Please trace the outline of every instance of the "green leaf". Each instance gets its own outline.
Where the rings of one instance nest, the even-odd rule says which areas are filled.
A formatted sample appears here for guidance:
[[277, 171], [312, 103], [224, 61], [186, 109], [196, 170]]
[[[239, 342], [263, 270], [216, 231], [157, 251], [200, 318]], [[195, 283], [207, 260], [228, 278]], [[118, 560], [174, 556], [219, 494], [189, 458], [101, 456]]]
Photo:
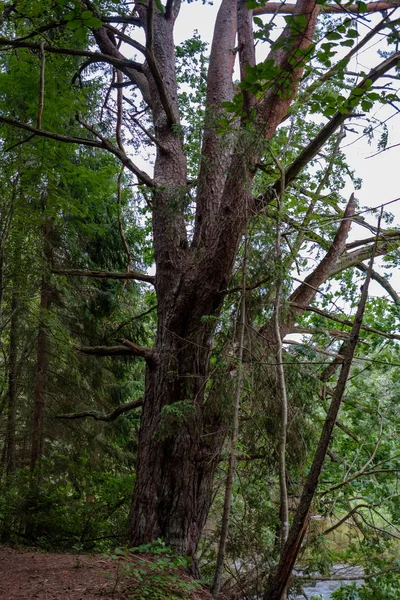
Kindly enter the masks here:
[[332, 31], [334, 32], [328, 32], [326, 35], [326, 39], [331, 40], [338, 40], [342, 38], [342, 37], [339, 32], [338, 34], [336, 31]]
[[66, 26], [67, 28], [72, 30], [76, 30], [81, 27], [82, 22], [79, 20], [75, 19], [70, 21], [69, 21]]
[[78, 28], [75, 33], [76, 36], [79, 41], [85, 41], [86, 39], [86, 35], [87, 31], [85, 27], [83, 26], [82, 26]]
[[99, 19], [95, 17], [88, 18], [90, 19], [85, 20], [85, 26], [88, 27], [95, 29], [96, 29], [102, 26], [102, 21]]
[[164, 11], [164, 7], [161, 1], [162, 0], [155, 0], [155, 2], [156, 6], [161, 13], [164, 14], [165, 10]]
[[81, 14], [81, 18], [84, 20], [89, 19], [92, 15], [93, 14], [92, 11], [88, 10], [86, 11], [85, 11]]
[[364, 111], [369, 111], [373, 106], [373, 102], [367, 99], [363, 99], [361, 102], [361, 106]]
[[346, 36], [349, 38], [355, 38], [359, 37], [359, 34], [357, 30], [355, 29], [349, 29], [347, 32]]

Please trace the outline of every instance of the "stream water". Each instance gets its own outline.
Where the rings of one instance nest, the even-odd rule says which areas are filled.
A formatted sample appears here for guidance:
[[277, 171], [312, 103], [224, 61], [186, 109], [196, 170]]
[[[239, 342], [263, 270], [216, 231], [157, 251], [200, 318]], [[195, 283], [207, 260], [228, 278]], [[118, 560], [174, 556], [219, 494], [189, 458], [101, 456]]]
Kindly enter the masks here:
[[299, 595], [296, 600], [304, 600], [305, 598], [309, 599], [313, 597], [320, 598], [323, 600], [330, 600], [332, 593], [343, 585], [354, 583], [361, 584], [362, 582], [363, 571], [361, 567], [342, 565], [338, 564], [333, 566], [331, 576], [344, 577], [349, 578], [351, 577], [355, 579], [343, 581], [317, 581], [315, 586], [304, 586], [304, 595]]

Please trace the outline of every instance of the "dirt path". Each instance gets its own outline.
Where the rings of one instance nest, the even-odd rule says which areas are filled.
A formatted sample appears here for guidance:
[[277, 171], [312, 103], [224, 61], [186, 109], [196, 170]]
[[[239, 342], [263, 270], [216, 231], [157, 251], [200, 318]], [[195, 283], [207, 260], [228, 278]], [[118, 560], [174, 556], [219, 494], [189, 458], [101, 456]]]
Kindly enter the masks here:
[[[0, 600], [98, 600], [105, 598], [116, 600], [127, 600], [129, 595], [124, 594], [122, 584], [115, 589], [114, 580], [109, 576], [117, 573], [117, 562], [99, 555], [91, 556], [71, 554], [60, 554], [31, 551], [18, 551], [0, 545]], [[212, 597], [204, 590], [199, 590], [190, 594], [190, 600], [208, 600]]]
[[[67, 554], [56, 554], [26, 551], [22, 552], [0, 546], [0, 600], [97, 600], [103, 596], [110, 597], [114, 584], [112, 580], [105, 573], [116, 573], [116, 563], [99, 555], [92, 557]], [[116, 595], [115, 600], [122, 596]]]

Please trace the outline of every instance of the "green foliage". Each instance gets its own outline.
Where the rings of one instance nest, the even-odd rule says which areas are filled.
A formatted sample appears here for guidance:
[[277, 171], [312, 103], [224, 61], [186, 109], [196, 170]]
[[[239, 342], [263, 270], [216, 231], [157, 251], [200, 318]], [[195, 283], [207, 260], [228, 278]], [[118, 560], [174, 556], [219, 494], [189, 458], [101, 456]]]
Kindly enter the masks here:
[[[18, 470], [11, 480], [2, 482], [0, 488], [0, 522], [3, 528], [3, 540], [17, 545], [28, 544], [47, 550], [67, 550], [79, 544], [81, 551], [106, 550], [115, 545], [117, 539], [124, 539], [129, 508], [129, 500], [134, 478], [130, 475], [115, 474], [102, 469], [97, 471], [90, 469], [89, 456], [83, 455], [72, 460], [64, 456], [43, 459], [41, 467], [46, 471], [46, 478], [38, 485], [33, 486], [31, 478], [27, 469]], [[27, 536], [27, 530], [34, 533]]]
[[183, 573], [190, 567], [191, 562], [187, 557], [179, 556], [161, 540], [135, 548], [116, 548], [111, 557], [118, 562], [118, 569], [116, 577], [116, 586], [120, 577], [130, 581], [125, 592], [130, 600], [177, 600], [189, 597], [190, 593], [198, 589], [201, 582], [190, 579]]

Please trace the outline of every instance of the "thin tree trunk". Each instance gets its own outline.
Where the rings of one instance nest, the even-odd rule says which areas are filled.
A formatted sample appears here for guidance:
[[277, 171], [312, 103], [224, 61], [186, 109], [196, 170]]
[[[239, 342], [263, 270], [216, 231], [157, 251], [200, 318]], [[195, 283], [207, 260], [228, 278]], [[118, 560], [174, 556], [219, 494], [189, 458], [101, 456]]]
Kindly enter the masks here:
[[[281, 188], [277, 199], [278, 207], [278, 216], [277, 220], [275, 244], [276, 268], [278, 269], [274, 311], [275, 339], [276, 346], [277, 378], [277, 390], [280, 397], [281, 413], [279, 449], [279, 478], [280, 500], [280, 551], [282, 555], [288, 537], [289, 529], [289, 510], [286, 471], [286, 453], [288, 418], [288, 406], [284, 366], [283, 360], [282, 341], [280, 332], [281, 322], [281, 307], [283, 288], [283, 270], [281, 239], [281, 216], [283, 211], [283, 207], [285, 188], [285, 171], [278, 159], [274, 157], [276, 163], [281, 175]], [[282, 596], [282, 600], [286, 600], [286, 589]]]
[[42, 458], [44, 439], [43, 432], [46, 386], [48, 366], [48, 351], [49, 339], [47, 327], [47, 314], [50, 308], [52, 293], [49, 268], [51, 256], [51, 244], [50, 240], [51, 232], [51, 222], [47, 218], [43, 226], [44, 242], [44, 254], [45, 258], [44, 273], [41, 279], [40, 310], [38, 330], [37, 351], [35, 380], [34, 391], [34, 398], [31, 439], [30, 471], [33, 473], [38, 462]]
[[16, 415], [17, 393], [17, 351], [18, 333], [19, 305], [18, 296], [15, 288], [12, 295], [11, 310], [10, 337], [8, 376], [8, 395], [7, 418], [6, 447], [6, 472], [7, 476], [11, 475], [15, 472], [16, 436]]
[[238, 373], [233, 415], [233, 424], [231, 436], [231, 443], [225, 492], [220, 539], [218, 553], [216, 570], [212, 590], [213, 598], [218, 598], [221, 589], [223, 568], [226, 554], [226, 548], [229, 529], [229, 524], [232, 499], [233, 482], [236, 465], [236, 448], [239, 432], [239, 416], [240, 402], [243, 394], [244, 378], [243, 352], [244, 348], [244, 338], [246, 319], [246, 281], [247, 259], [248, 240], [246, 236], [245, 240], [242, 273], [242, 289], [240, 307], [240, 324], [238, 334], [239, 341], [238, 348]]
[[2, 245], [2, 240], [0, 240], [0, 326], [1, 328], [2, 320], [2, 308], [3, 304], [4, 284], [4, 253]]
[[[344, 353], [344, 359], [338, 380], [321, 434], [312, 465], [306, 481], [287, 541], [280, 560], [277, 571], [263, 597], [264, 600], [282, 600], [308, 526], [310, 508], [315, 495], [325, 458], [327, 453], [338, 414], [345, 391], [347, 381], [358, 340], [366, 304], [374, 257], [374, 251], [371, 258], [367, 275], [364, 283], [350, 338]], [[380, 218], [378, 228], [378, 236], [380, 229]]]

